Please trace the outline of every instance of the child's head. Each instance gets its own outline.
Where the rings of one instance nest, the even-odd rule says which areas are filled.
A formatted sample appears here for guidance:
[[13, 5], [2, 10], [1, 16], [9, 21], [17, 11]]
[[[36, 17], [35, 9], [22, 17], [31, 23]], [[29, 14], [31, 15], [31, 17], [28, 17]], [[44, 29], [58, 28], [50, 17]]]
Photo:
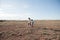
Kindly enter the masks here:
[[30, 20], [33, 21], [33, 19]]
[[29, 20], [31, 19], [29, 18], [28, 18]]

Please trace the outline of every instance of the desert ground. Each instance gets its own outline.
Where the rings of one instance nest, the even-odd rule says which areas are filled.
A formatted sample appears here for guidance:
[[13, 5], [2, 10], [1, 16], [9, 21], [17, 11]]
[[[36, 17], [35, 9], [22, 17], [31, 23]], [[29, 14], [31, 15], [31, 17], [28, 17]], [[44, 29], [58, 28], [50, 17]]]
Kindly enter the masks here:
[[22, 20], [8, 20], [10, 21], [7, 20], [5, 21], [0, 21], [0, 40], [60, 40], [60, 20], [36, 20], [34, 21], [34, 25], [35, 26], [31, 27], [27, 25], [28, 23], [28, 21], [26, 20], [20, 21]]

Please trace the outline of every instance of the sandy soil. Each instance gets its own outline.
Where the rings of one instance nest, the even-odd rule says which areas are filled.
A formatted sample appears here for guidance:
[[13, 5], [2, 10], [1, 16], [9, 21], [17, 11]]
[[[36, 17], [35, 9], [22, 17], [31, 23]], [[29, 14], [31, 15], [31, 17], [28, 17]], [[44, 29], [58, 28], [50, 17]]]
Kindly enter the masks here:
[[60, 40], [60, 20], [37, 20], [34, 22], [34, 26], [32, 27], [31, 27], [27, 25], [27, 21], [8, 21], [0, 22], [0, 40]]

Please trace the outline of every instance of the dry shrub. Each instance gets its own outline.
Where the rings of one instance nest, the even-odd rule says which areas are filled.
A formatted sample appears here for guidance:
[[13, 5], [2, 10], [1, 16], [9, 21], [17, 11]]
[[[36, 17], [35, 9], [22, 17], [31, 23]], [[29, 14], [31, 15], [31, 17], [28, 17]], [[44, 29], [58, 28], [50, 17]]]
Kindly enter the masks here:
[[5, 20], [0, 20], [0, 22], [5, 22]]

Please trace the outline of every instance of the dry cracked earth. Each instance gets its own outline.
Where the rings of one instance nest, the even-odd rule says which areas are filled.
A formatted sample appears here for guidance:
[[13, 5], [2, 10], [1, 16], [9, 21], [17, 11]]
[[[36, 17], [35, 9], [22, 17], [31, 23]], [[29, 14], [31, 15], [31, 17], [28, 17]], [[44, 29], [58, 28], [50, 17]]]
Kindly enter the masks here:
[[35, 26], [31, 27], [27, 25], [27, 21], [1, 21], [0, 24], [0, 40], [60, 40], [60, 20], [35, 20], [34, 25]]

